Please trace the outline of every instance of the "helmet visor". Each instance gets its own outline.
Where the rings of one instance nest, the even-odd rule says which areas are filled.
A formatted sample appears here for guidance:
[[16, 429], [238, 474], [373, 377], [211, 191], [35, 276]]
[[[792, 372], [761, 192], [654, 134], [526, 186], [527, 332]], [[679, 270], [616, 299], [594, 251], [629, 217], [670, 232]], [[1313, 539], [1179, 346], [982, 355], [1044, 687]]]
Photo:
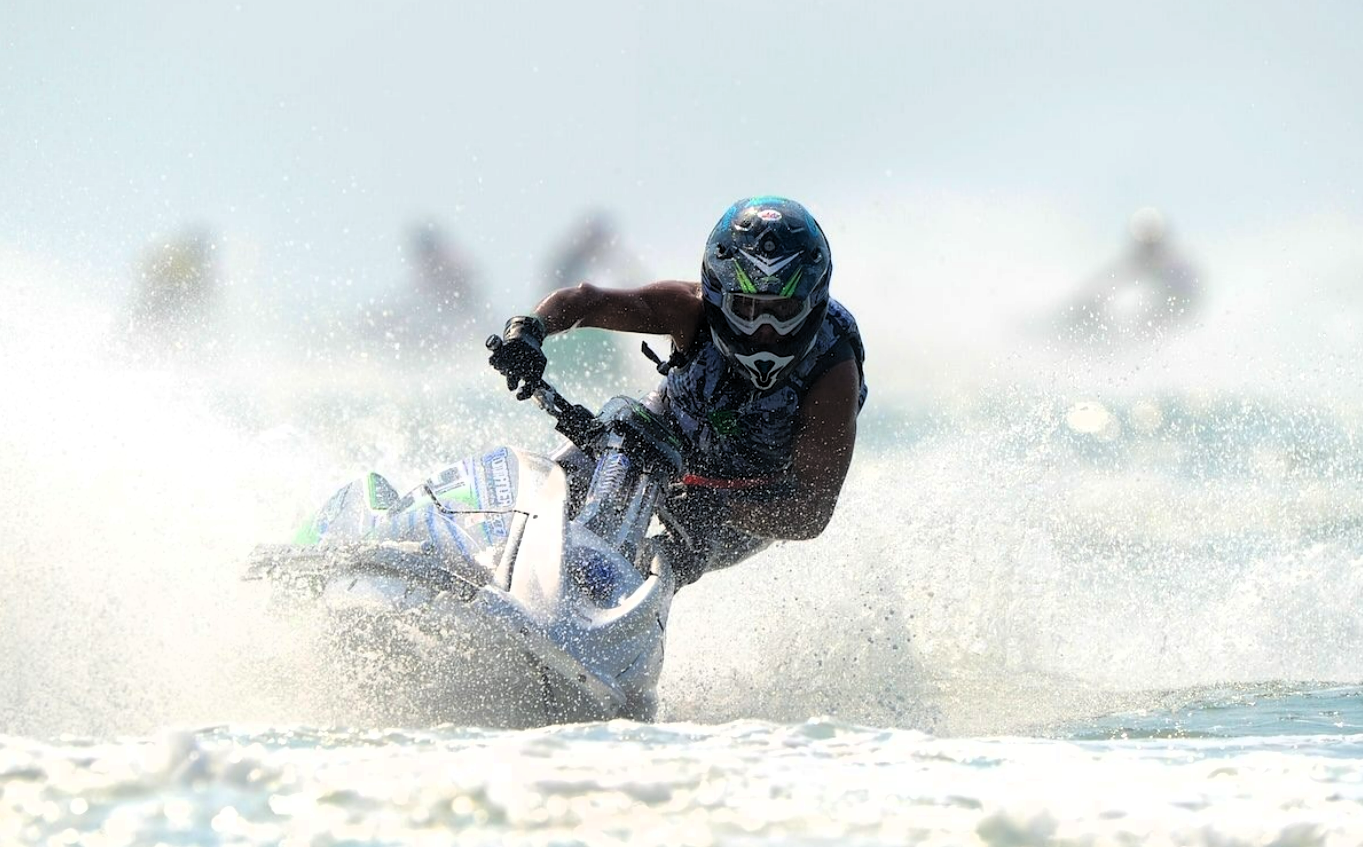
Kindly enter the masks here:
[[740, 333], [751, 336], [763, 325], [771, 326], [778, 334], [785, 336], [798, 329], [809, 315], [812, 309], [809, 300], [805, 298], [770, 295], [752, 295], [726, 292], [723, 296], [722, 310], [731, 326]]

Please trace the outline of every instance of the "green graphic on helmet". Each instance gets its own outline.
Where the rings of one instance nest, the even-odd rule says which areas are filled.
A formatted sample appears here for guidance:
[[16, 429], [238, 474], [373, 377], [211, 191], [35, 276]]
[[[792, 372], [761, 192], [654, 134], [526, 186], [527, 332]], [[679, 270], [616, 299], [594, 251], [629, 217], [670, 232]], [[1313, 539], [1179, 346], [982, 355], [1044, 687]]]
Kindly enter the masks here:
[[736, 277], [743, 293], [754, 294], [758, 292], [757, 288], [752, 282], [735, 257], [733, 263]]

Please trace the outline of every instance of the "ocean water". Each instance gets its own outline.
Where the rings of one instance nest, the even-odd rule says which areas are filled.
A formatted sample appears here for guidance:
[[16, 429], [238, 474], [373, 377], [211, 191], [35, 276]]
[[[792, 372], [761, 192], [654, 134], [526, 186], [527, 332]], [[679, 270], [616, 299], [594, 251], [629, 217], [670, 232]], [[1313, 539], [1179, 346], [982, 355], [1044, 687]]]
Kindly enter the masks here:
[[1329, 689], [1284, 686], [1195, 696], [1164, 715], [1145, 711], [1090, 723], [1080, 736], [938, 737], [910, 729], [871, 727], [819, 717], [793, 723], [740, 719], [719, 724], [617, 722], [506, 732], [447, 726], [422, 729], [329, 729], [236, 725], [162, 731], [152, 736], [47, 740], [7, 738], [0, 754], [5, 790], [0, 832], [6, 843], [173, 844], [908, 844], [1354, 844], [1359, 839], [1363, 782], [1358, 686]]
[[[281, 540], [338, 485], [373, 467], [402, 487], [439, 464], [500, 440], [542, 450], [555, 443], [541, 415], [508, 399], [471, 349], [416, 365], [336, 342], [316, 348], [238, 331], [200, 349], [146, 350], [120, 341], [118, 303], [56, 268], [6, 255], [0, 334], [0, 468], [9, 494], [0, 524], [0, 633], [0, 844], [176, 845], [545, 844], [1357, 844], [1363, 841], [1363, 481], [1357, 446], [1362, 408], [1351, 305], [1296, 307], [1296, 325], [1273, 324], [1274, 300], [1141, 347], [1061, 348], [1018, 332], [1000, 344], [950, 347], [929, 325], [908, 341], [869, 318], [872, 392], [852, 473], [833, 525], [817, 541], [779, 546], [744, 566], [707, 576], [676, 598], [657, 723], [610, 722], [517, 731], [440, 724], [409, 707], [401, 672], [361, 678], [317, 646], [323, 633], [269, 615], [259, 584], [239, 579], [254, 544]], [[563, 387], [590, 402], [652, 384], [642, 359], [608, 383], [598, 373]], [[987, 322], [1026, 324], [1024, 310], [999, 306]]]

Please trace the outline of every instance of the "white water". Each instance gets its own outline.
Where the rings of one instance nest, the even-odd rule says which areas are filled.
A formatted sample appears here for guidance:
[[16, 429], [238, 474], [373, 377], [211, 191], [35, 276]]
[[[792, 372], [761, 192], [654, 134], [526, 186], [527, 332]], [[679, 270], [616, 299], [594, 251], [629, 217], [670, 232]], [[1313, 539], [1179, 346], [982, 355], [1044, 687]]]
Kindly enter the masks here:
[[1184, 742], [1156, 750], [1133, 742], [1073, 743], [1016, 739], [935, 739], [910, 731], [860, 728], [822, 720], [786, 726], [744, 721], [718, 727], [593, 725], [509, 734], [454, 730], [339, 733], [299, 731], [167, 733], [136, 743], [12, 744], [0, 749], [0, 774], [9, 778], [5, 801], [22, 814], [0, 820], [0, 838], [40, 843], [94, 830], [100, 844], [158, 843], [646, 844], [1045, 844], [1067, 841], [1098, 844], [1355, 844], [1362, 822], [1357, 740], [1343, 745], [1306, 737], [1240, 744]]
[[[1338, 285], [1361, 268], [1359, 225], [1327, 219], [1205, 246], [1199, 260], [1223, 269], [1206, 325], [1144, 350], [1074, 350], [1028, 340], [1033, 315], [1053, 299], [1040, 292], [1029, 301], [982, 279], [1007, 260], [1028, 280], [1080, 262], [1046, 239], [1021, 259], [1007, 239], [943, 287], [920, 283], [928, 270], [910, 267], [893, 309], [867, 308], [890, 259], [850, 238], [838, 277], [867, 334], [872, 402], [862, 420], [862, 443], [837, 517], [826, 534], [688, 587], [677, 602], [662, 700], [664, 720], [804, 720], [812, 716], [951, 734], [1010, 732], [1117, 703], [1135, 692], [1248, 679], [1362, 679], [1357, 522], [1363, 503], [1351, 452], [1358, 416], [1351, 295]], [[111, 346], [121, 303], [98, 294], [110, 281], [82, 279], [11, 252], [5, 262], [3, 449], [0, 469], [12, 487], [0, 542], [0, 566], [15, 595], [4, 606], [4, 727], [18, 733], [145, 731], [177, 722], [343, 722], [369, 714], [366, 704], [337, 702], [336, 685], [298, 633], [280, 632], [237, 573], [254, 543], [286, 539], [300, 518], [343, 481], [372, 466], [403, 485], [442, 461], [505, 440], [545, 448], [554, 441], [533, 409], [510, 402], [472, 355], [447, 368], [395, 374], [353, 366], [341, 349], [300, 363], [279, 340], [238, 325], [211, 362], [128, 358]], [[959, 302], [976, 302], [974, 334], [942, 333]], [[1218, 425], [1235, 435], [1215, 444], [1195, 433]]]
[[[374, 685], [358, 686], [317, 649], [304, 623], [283, 624], [264, 611], [258, 585], [238, 580], [249, 549], [261, 541], [287, 540], [298, 521], [343, 482], [372, 466], [402, 485], [455, 456], [502, 440], [544, 449], [553, 443], [541, 415], [511, 401], [472, 353], [443, 368], [393, 373], [333, 345], [301, 356], [275, 334], [280, 324], [236, 325], [206, 359], [141, 355], [112, 344], [121, 304], [98, 293], [114, 286], [4, 253], [0, 288], [0, 477], [9, 483], [0, 522], [0, 843], [1049, 844], [1356, 843], [1363, 830], [1356, 734], [1304, 735], [1277, 716], [1302, 702], [1292, 685], [1265, 700], [1263, 729], [1221, 729], [1210, 740], [1062, 741], [1067, 726], [1111, 714], [1121, 727], [1163, 714], [1196, 733], [1222, 726], [1221, 706], [1205, 687], [1263, 680], [1363, 680], [1363, 474], [1355, 457], [1359, 399], [1351, 301], [1330, 280], [1357, 278], [1359, 226], [1303, 226], [1292, 236], [1228, 239], [1203, 259], [1240, 270], [1242, 300], [1222, 300], [1204, 326], [1144, 350], [1069, 350], [1031, 335], [1043, 305], [971, 289], [971, 273], [954, 279], [954, 297], [914, 282], [887, 311], [856, 280], [881, 278], [873, 252], [838, 266], [846, 300], [864, 317], [872, 397], [845, 495], [830, 530], [813, 542], [783, 545], [740, 567], [707, 576], [676, 599], [658, 723], [490, 732], [465, 727], [389, 726]], [[1348, 694], [1305, 731], [1343, 733], [1363, 720]], [[957, 297], [985, 303], [970, 335], [940, 331]], [[1059, 248], [1032, 269], [1070, 265]], [[1268, 260], [1272, 250], [1290, 247], [1287, 265]]]

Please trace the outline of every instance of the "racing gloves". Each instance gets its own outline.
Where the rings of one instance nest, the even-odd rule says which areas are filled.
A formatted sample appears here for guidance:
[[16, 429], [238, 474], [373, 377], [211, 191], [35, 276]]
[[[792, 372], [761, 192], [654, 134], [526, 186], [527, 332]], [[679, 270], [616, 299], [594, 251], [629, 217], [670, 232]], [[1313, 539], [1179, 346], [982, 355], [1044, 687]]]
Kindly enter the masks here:
[[507, 323], [502, 337], [490, 336], [485, 344], [492, 353], [488, 362], [507, 379], [508, 390], [516, 391], [517, 400], [529, 399], [542, 381], [547, 359], [540, 346], [547, 334], [543, 321], [536, 315], [512, 317]]

